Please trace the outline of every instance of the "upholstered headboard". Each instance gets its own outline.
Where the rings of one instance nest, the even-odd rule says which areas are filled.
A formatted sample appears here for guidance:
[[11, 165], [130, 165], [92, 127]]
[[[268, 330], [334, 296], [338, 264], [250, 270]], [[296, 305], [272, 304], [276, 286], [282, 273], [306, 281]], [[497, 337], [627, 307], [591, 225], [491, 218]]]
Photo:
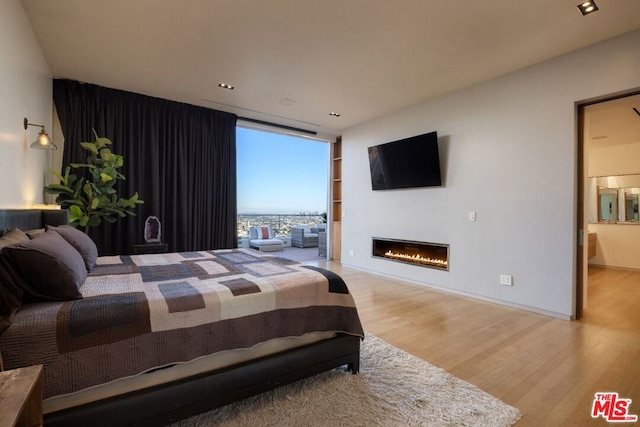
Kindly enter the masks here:
[[5, 234], [8, 228], [18, 228], [22, 230], [29, 230], [43, 227], [47, 225], [57, 226], [69, 223], [69, 212], [66, 210], [50, 210], [28, 209], [0, 209], [0, 236]]

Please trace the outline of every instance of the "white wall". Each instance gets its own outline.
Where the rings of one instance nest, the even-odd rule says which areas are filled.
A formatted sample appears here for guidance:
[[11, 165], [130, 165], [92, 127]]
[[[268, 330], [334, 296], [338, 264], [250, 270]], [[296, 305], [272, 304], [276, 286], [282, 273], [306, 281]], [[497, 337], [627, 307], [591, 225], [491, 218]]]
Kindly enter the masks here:
[[[640, 86], [640, 30], [443, 97], [432, 100], [347, 130], [343, 135], [343, 187], [342, 262], [346, 266], [401, 278], [421, 284], [565, 317], [574, 314], [576, 239], [576, 102]], [[371, 190], [366, 147], [434, 130], [439, 131], [444, 187], [376, 192]], [[450, 272], [444, 272], [375, 259], [371, 255], [371, 236], [411, 239], [450, 244]], [[499, 285], [499, 274], [513, 274], [513, 287]], [[468, 222], [468, 211], [477, 211], [477, 222]]]
[[634, 224], [606, 224], [588, 224], [589, 231], [596, 233], [596, 254], [593, 258], [589, 259], [589, 264], [599, 266], [640, 270], [640, 225]]
[[44, 125], [50, 132], [52, 121], [52, 77], [42, 52], [19, 0], [1, 0], [0, 5], [0, 179], [2, 186], [0, 194], [0, 208], [24, 208], [43, 201], [42, 190], [48, 160], [46, 151], [29, 149], [29, 144], [35, 140], [39, 131], [38, 127], [30, 127], [26, 133], [23, 126], [23, 120], [26, 116], [31, 122]]
[[588, 158], [588, 176], [596, 177], [597, 176], [606, 176], [636, 174], [640, 173], [640, 142], [633, 144], [628, 144], [600, 147], [594, 147], [589, 149]]

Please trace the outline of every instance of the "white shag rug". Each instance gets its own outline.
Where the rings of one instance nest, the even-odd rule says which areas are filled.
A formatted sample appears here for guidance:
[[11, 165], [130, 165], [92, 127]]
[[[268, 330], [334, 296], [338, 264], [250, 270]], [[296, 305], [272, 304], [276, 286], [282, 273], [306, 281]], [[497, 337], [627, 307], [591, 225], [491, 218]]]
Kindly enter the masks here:
[[511, 426], [520, 419], [519, 411], [471, 384], [457, 378], [443, 370], [405, 352], [368, 333], [361, 347], [360, 374], [354, 375], [340, 368], [277, 389], [176, 423], [171, 427], [202, 427], [207, 426], [242, 427], [289, 426], [293, 427], [310, 426], [361, 426], [365, 427], [380, 426], [388, 427], [407, 426]]

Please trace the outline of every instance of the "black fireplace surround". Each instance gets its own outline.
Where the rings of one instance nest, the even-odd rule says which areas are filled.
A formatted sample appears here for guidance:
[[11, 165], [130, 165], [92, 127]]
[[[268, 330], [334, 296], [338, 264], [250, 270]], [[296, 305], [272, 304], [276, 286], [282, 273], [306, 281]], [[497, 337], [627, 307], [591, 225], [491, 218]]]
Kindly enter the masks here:
[[410, 264], [413, 265], [447, 271], [449, 270], [449, 245], [445, 244], [385, 238], [372, 237], [372, 257]]

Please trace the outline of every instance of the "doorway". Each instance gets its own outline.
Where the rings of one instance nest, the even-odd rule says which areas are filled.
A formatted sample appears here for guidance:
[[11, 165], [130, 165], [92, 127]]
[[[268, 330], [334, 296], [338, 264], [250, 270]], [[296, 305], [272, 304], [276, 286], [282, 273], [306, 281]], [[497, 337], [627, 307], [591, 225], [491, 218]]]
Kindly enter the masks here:
[[[249, 247], [250, 233], [255, 227], [268, 226], [272, 237], [283, 241], [286, 258], [300, 260], [327, 260], [326, 242], [329, 183], [329, 158], [330, 144], [327, 140], [269, 129], [239, 125], [236, 132], [237, 208], [237, 234], [239, 247]], [[296, 244], [293, 231], [303, 228], [308, 229], [310, 241], [303, 247]], [[321, 243], [321, 237], [325, 238], [323, 247]]]
[[[637, 239], [640, 235], [640, 223], [633, 212], [635, 195], [640, 193], [640, 164], [637, 160], [640, 156], [640, 91], [634, 91], [607, 96], [578, 105], [577, 190], [577, 209], [578, 239], [575, 319], [581, 318], [588, 307], [588, 293], [589, 267], [640, 270], [640, 249], [635, 250]], [[631, 212], [626, 211], [630, 206]]]

